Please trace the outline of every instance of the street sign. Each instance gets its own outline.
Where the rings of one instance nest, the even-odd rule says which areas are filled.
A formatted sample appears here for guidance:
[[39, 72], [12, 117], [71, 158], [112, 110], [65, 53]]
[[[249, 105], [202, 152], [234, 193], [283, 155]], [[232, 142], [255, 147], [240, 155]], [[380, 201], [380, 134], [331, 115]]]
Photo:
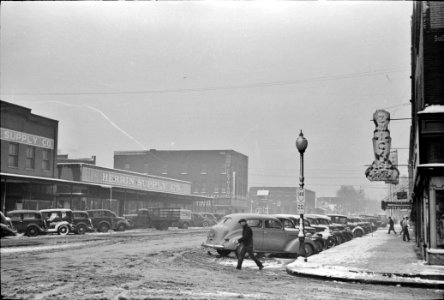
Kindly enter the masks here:
[[305, 210], [305, 190], [300, 188], [298, 188], [297, 193], [297, 197], [296, 201], [297, 211], [298, 214], [304, 214]]

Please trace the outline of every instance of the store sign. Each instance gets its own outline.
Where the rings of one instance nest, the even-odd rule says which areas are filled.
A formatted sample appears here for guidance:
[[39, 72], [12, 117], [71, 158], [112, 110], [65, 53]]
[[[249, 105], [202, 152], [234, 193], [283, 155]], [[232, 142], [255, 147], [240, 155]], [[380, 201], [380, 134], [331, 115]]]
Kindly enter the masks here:
[[81, 177], [81, 181], [107, 185], [124, 187], [150, 191], [165, 192], [179, 194], [191, 194], [191, 184], [183, 182], [169, 181], [142, 175], [133, 175], [100, 169], [83, 166]]
[[43, 137], [22, 132], [12, 130], [4, 128], [1, 128], [1, 139], [6, 141], [19, 143], [37, 147], [49, 149], [54, 149], [54, 140], [49, 138]]
[[366, 177], [371, 181], [376, 181], [397, 182], [399, 179], [399, 172], [395, 165], [391, 162], [389, 157], [390, 153], [391, 141], [390, 132], [388, 129], [388, 125], [390, 121], [390, 114], [384, 110], [377, 110], [372, 117], [376, 127], [373, 136], [373, 146], [375, 157], [375, 159], [371, 165], [365, 172]]

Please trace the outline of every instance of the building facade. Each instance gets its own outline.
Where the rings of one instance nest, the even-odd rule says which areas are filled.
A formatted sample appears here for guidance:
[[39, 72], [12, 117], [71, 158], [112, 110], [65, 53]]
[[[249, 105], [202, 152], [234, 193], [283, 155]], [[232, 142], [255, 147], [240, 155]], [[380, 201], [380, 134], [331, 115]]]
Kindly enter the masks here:
[[444, 3], [436, 1], [415, 2], [412, 20], [412, 45], [411, 49], [412, 83], [412, 117], [409, 158], [410, 166], [409, 174], [411, 179], [410, 192], [413, 203], [411, 218], [415, 225], [415, 232], [417, 245], [420, 249], [425, 260], [430, 264], [444, 265], [444, 60], [442, 59], [444, 51]]
[[193, 209], [196, 211], [208, 211], [225, 214], [236, 212], [244, 212], [249, 210], [247, 199], [248, 175], [248, 157], [238, 152], [231, 150], [183, 150], [167, 151], [150, 149], [149, 151], [116, 151], [114, 154], [114, 168], [118, 169], [183, 180], [191, 182], [191, 193], [194, 195], [199, 195], [214, 199], [210, 202], [202, 203]]
[[141, 208], [163, 207], [182, 208], [192, 210], [196, 203], [205, 202], [212, 199], [198, 195], [191, 195], [191, 183], [189, 182], [126, 171], [113, 169], [82, 163], [58, 163], [58, 175], [60, 180], [65, 180], [67, 183], [59, 182], [57, 188], [57, 206], [78, 210], [97, 209], [109, 209], [120, 215], [125, 213], [129, 213]]
[[[53, 192], [53, 184], [41, 184], [23, 178], [28, 177], [54, 178], [56, 173], [56, 163], [58, 128], [58, 121], [31, 113], [31, 109], [0, 100], [1, 114], [1, 209], [4, 211], [23, 207], [24, 200], [27, 200], [30, 207], [37, 207], [37, 201], [41, 201], [44, 209], [51, 204]], [[22, 178], [13, 177], [18, 174]]]
[[131, 212], [139, 208], [160, 207], [170, 207], [191, 209], [202, 204], [211, 203], [212, 199], [200, 194], [192, 194], [190, 182], [95, 166], [96, 157], [75, 159], [70, 159], [67, 154], [57, 156], [58, 126], [58, 121], [32, 114], [31, 109], [6, 102], [1, 100], [1, 212], [22, 209], [39, 210], [49, 208], [69, 208], [75, 210], [100, 209], [109, 209], [120, 215]]
[[[249, 192], [250, 211], [252, 212], [264, 214], [298, 214], [296, 205], [297, 199], [297, 193], [298, 187], [250, 187]], [[307, 189], [305, 189], [305, 213], [315, 213], [315, 208], [316, 196], [315, 192]]]

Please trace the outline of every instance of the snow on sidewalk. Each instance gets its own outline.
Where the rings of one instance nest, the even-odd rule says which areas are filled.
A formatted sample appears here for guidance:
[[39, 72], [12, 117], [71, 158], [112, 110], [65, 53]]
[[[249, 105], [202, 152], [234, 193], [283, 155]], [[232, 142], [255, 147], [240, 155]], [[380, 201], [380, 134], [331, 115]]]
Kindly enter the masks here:
[[402, 242], [402, 237], [398, 235], [388, 234], [386, 229], [380, 229], [375, 232], [368, 234], [360, 238], [356, 238], [350, 241], [324, 251], [316, 255], [309, 257], [307, 262], [300, 258], [287, 265], [287, 272], [294, 275], [301, 275], [327, 278], [351, 281], [355, 280], [395, 284], [397, 283], [404, 284], [406, 283], [444, 286], [444, 281], [438, 280], [422, 279], [429, 274], [433, 275], [444, 275], [444, 267], [440, 266], [431, 266], [427, 265], [416, 257], [414, 241], [406, 242]]

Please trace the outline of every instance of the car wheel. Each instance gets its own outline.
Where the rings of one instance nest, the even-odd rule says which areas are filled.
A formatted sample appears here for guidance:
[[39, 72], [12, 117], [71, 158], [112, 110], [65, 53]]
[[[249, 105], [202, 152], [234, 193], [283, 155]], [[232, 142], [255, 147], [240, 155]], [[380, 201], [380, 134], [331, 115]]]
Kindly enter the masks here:
[[317, 247], [319, 253], [320, 252], [323, 250], [323, 243], [321, 241], [317, 240], [314, 241]]
[[336, 245], [336, 241], [334, 237], [328, 237], [327, 242], [327, 248], [330, 248]]
[[209, 223], [205, 221], [205, 222], [202, 223], [202, 227], [206, 227], [204, 228], [209, 227]]
[[87, 227], [83, 224], [79, 224], [81, 225], [78, 225], [76, 230], [77, 234], [85, 234], [87, 231]]
[[189, 228], [189, 224], [185, 222], [184, 224], [183, 222], [182, 228], [184, 229], [188, 229]]
[[306, 257], [308, 257], [314, 254], [315, 252], [315, 251], [312, 245], [307, 243], [304, 243], [305, 253], [306, 253]]
[[126, 230], [126, 228], [125, 224], [119, 224], [117, 230], [118, 231], [122, 231], [122, 232]]
[[228, 250], [217, 250], [217, 253], [222, 256], [225, 257], [227, 257], [230, 253], [232, 251]]
[[59, 235], [67, 235], [69, 232], [69, 227], [66, 225], [61, 225], [58, 229], [57, 231]]
[[110, 230], [110, 226], [107, 223], [104, 223], [100, 224], [99, 228], [99, 232], [105, 233], [108, 232], [109, 228]]
[[353, 233], [354, 237], [354, 238], [361, 237], [363, 236], [363, 232], [361, 230], [357, 230]]
[[33, 237], [38, 235], [39, 233], [39, 231], [37, 227], [33, 226], [29, 227], [26, 231], [26, 235], [30, 237]]

